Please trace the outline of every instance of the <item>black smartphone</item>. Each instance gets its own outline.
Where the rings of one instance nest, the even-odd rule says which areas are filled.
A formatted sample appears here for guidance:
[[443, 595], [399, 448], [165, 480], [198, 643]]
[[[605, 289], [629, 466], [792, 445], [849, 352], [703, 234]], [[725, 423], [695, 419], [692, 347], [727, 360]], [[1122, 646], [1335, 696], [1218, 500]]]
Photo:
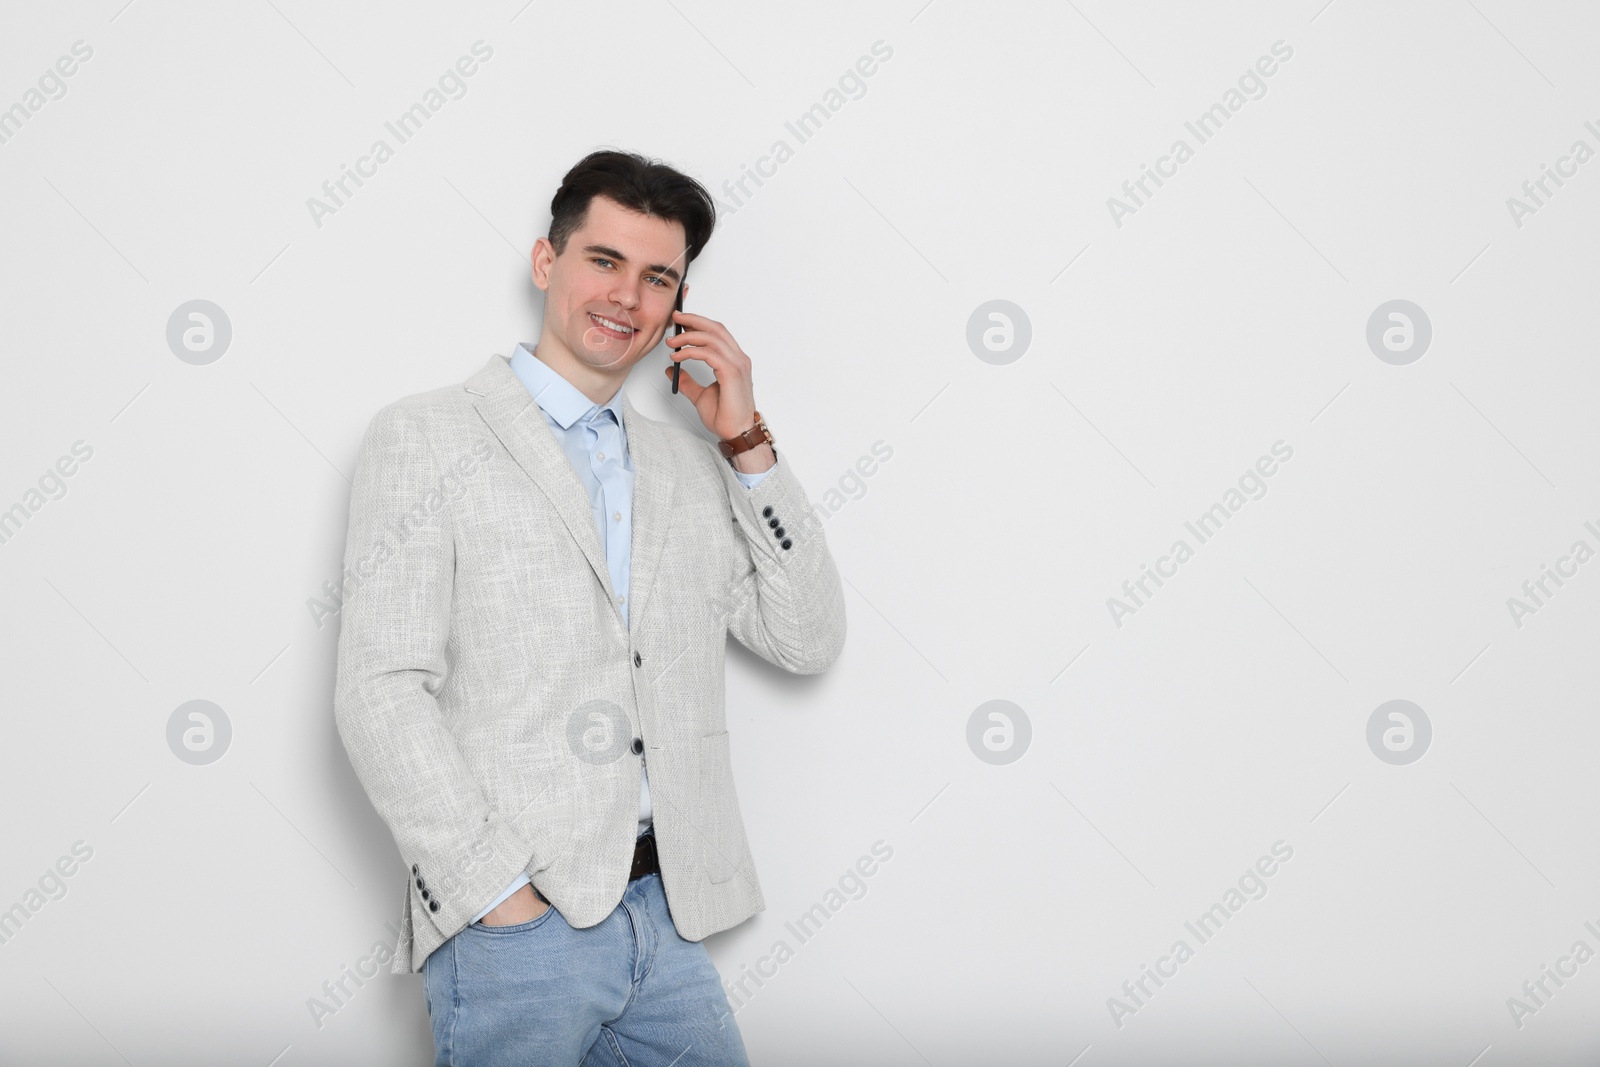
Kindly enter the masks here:
[[[679, 391], [679, 383], [681, 372], [681, 361], [675, 361], [672, 370], [672, 377], [671, 392], [676, 395]], [[675, 310], [679, 312], [683, 311], [683, 285], [680, 281], [680, 286], [675, 301]], [[679, 335], [685, 331], [681, 323], [674, 322], [674, 336]]]

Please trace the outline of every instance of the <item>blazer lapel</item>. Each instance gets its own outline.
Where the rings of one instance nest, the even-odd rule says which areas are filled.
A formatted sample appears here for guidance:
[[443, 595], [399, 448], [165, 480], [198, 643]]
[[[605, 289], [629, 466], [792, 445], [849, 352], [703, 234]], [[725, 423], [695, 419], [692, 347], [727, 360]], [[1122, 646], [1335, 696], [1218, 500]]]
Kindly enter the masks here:
[[[619, 626], [623, 626], [622, 614], [616, 603], [603, 550], [596, 531], [589, 497], [566, 455], [545, 422], [543, 414], [504, 356], [492, 355], [487, 365], [468, 380], [465, 391], [474, 395], [473, 405], [519, 466], [546, 496], [589, 562], [596, 577], [604, 589]], [[637, 504], [635, 508], [635, 544], [638, 540]], [[637, 560], [629, 582], [638, 580]]]
[[621, 407], [629, 455], [635, 471], [632, 508], [629, 620], [637, 626], [646, 607], [661, 560], [663, 548], [672, 519], [672, 502], [677, 478], [671, 443], [664, 428], [638, 413], [624, 393]]

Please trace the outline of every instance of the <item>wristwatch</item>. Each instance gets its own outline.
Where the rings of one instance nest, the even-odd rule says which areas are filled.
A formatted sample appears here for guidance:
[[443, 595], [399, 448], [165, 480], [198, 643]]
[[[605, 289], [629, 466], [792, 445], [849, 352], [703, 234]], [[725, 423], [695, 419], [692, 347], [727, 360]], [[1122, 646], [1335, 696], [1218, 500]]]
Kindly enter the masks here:
[[740, 434], [728, 439], [720, 440], [718, 446], [724, 458], [730, 460], [736, 455], [756, 447], [763, 443], [772, 444], [773, 438], [760, 413], [757, 410], [754, 414], [755, 423], [752, 427]]

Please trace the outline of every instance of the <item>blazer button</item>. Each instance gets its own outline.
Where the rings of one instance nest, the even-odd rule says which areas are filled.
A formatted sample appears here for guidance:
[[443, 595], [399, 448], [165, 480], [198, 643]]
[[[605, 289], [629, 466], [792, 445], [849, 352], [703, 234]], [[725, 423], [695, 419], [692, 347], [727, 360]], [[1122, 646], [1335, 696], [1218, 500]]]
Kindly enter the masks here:
[[636, 651], [633, 658], [634, 663], [637, 668], [642, 665], [642, 658], [639, 652]]
[[431, 912], [438, 912], [440, 909], [440, 903], [436, 900], [431, 900], [428, 905]]
[[775, 528], [779, 526], [780, 520], [776, 517], [769, 519], [768, 523], [769, 527]]
[[768, 517], [772, 516], [774, 510], [772, 506], [768, 505], [763, 509], [762, 513], [763, 517]]
[[636, 755], [642, 753], [644, 747], [641, 738], [637, 737], [632, 739], [631, 750]]
[[786, 539], [781, 542], [781, 547], [786, 550], [791, 549], [792, 545], [792, 540]]
[[419, 873], [419, 869], [418, 865], [414, 863], [411, 868], [411, 872], [415, 878]]
[[781, 538], [785, 537], [786, 532], [783, 527], [780, 526], [775, 529], [774, 534], [775, 537]]
[[424, 901], [430, 901], [430, 893], [427, 889], [422, 889], [420, 895]]

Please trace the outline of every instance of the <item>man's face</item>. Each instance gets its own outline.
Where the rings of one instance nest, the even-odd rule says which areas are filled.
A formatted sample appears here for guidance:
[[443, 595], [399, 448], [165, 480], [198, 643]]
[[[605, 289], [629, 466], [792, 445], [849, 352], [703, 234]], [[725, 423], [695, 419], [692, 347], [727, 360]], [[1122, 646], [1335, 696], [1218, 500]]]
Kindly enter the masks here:
[[546, 238], [538, 238], [533, 251], [533, 280], [545, 292], [544, 331], [562, 344], [577, 360], [597, 369], [625, 371], [659, 344], [670, 322], [679, 282], [685, 269], [686, 238], [683, 224], [634, 212], [601, 195], [591, 199], [582, 227], [570, 236], [560, 256]]

